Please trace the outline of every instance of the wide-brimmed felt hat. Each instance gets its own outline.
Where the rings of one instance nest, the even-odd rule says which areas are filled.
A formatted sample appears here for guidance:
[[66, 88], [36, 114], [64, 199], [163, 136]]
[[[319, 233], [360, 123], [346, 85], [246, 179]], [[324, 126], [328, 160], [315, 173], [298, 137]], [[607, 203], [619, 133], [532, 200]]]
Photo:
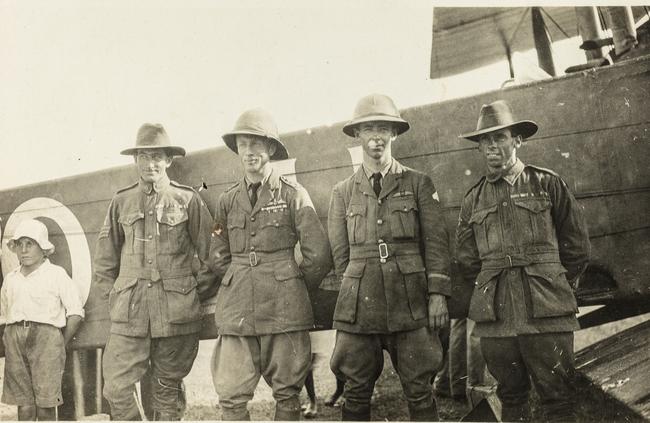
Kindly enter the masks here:
[[233, 130], [221, 136], [226, 145], [234, 152], [238, 154], [236, 139], [236, 135], [253, 135], [265, 138], [276, 146], [275, 153], [269, 158], [272, 160], [285, 160], [289, 158], [288, 152], [286, 147], [280, 140], [277, 126], [271, 114], [262, 108], [256, 108], [245, 111], [240, 115], [235, 124]]
[[382, 121], [391, 123], [396, 127], [397, 136], [409, 130], [411, 126], [401, 116], [392, 99], [386, 95], [380, 94], [371, 94], [362, 98], [358, 101], [353, 114], [353, 118], [345, 124], [342, 130], [347, 135], [351, 137], [355, 137], [354, 130], [359, 124], [365, 122]]
[[480, 111], [476, 130], [459, 136], [461, 138], [465, 138], [478, 143], [478, 138], [483, 134], [492, 132], [506, 128], [512, 128], [514, 132], [524, 138], [528, 138], [536, 133], [538, 129], [538, 125], [533, 121], [529, 120], [516, 120], [510, 105], [506, 100], [498, 100], [482, 106]]
[[167, 151], [170, 156], [185, 156], [186, 153], [184, 148], [172, 145], [171, 141], [164, 128], [161, 124], [144, 123], [140, 128], [137, 134], [135, 147], [126, 149], [120, 152], [123, 155], [133, 155], [142, 149], [163, 149]]
[[49, 240], [47, 227], [40, 221], [33, 219], [27, 219], [20, 222], [11, 238], [8, 242], [7, 245], [12, 252], [16, 253], [16, 241], [23, 237], [33, 239], [40, 247], [46, 256], [51, 255], [55, 249], [54, 245]]

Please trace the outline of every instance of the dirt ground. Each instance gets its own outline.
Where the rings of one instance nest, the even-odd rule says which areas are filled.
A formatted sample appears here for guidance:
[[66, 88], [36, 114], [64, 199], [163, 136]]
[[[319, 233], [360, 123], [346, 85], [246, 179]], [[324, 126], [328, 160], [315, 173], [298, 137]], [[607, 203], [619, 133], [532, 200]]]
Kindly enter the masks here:
[[[197, 359], [192, 370], [185, 381], [188, 399], [188, 409], [184, 420], [217, 420], [221, 418], [221, 413], [210, 375], [210, 362], [214, 341], [202, 341]], [[402, 421], [408, 418], [406, 403], [403, 397], [398, 379], [387, 355], [384, 371], [376, 386], [373, 398], [373, 420], [389, 420]], [[621, 411], [603, 396], [591, 393], [587, 395], [585, 390], [581, 396], [579, 422], [597, 422], [630, 421], [631, 417], [620, 414]], [[319, 410], [318, 416], [313, 420], [340, 420], [340, 407], [324, 407], [323, 400], [335, 389], [335, 379], [329, 368], [328, 357], [315, 361], [314, 371]], [[632, 318], [576, 332], [576, 351], [625, 328], [650, 319], [650, 314]], [[261, 380], [249, 407], [252, 420], [273, 420], [274, 406], [271, 390], [265, 382]], [[469, 409], [465, 403], [443, 398], [438, 398], [438, 408], [441, 419], [447, 421], [458, 421]], [[16, 407], [0, 404], [0, 420], [16, 420]], [[0, 359], [0, 376], [4, 369], [4, 359]], [[301, 397], [306, 402], [306, 394], [303, 389]]]

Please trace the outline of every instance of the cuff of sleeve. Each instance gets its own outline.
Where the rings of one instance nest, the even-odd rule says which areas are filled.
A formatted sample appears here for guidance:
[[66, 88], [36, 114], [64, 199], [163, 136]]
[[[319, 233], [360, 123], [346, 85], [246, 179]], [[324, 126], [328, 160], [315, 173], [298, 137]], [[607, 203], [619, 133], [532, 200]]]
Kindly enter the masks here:
[[438, 294], [443, 295], [448, 297], [451, 296], [451, 287], [450, 278], [448, 275], [437, 273], [427, 273], [428, 291], [429, 294]]
[[69, 316], [75, 315], [79, 316], [83, 319], [85, 317], [85, 313], [83, 309], [80, 309], [76, 310], [71, 310], [66, 312], [66, 318], [71, 317]]

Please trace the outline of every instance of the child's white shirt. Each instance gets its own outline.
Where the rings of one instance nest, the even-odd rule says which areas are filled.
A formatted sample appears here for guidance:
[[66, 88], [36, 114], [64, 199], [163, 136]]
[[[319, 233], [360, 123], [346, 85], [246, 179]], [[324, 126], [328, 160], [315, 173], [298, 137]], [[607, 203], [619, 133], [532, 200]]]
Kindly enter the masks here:
[[65, 327], [67, 317], [73, 315], [84, 316], [84, 311], [79, 292], [64, 268], [51, 263], [47, 258], [38, 268], [25, 277], [21, 272], [21, 265], [7, 275], [0, 291], [2, 314], [7, 324], [23, 321], [29, 321], [50, 324], [60, 328]]

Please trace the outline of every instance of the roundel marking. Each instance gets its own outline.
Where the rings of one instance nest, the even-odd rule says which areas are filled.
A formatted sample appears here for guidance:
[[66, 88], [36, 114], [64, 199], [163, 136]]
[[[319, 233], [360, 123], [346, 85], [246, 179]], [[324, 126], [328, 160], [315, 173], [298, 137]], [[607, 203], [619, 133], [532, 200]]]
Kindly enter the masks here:
[[89, 293], [92, 274], [90, 252], [84, 230], [75, 215], [63, 204], [53, 199], [44, 197], [36, 197], [24, 202], [16, 208], [7, 221], [2, 239], [2, 271], [4, 276], [19, 265], [18, 257], [7, 247], [8, 240], [12, 237], [17, 226], [22, 220], [43, 217], [51, 219], [61, 228], [68, 245], [72, 268], [72, 279], [76, 286], [82, 300], [85, 304]]

